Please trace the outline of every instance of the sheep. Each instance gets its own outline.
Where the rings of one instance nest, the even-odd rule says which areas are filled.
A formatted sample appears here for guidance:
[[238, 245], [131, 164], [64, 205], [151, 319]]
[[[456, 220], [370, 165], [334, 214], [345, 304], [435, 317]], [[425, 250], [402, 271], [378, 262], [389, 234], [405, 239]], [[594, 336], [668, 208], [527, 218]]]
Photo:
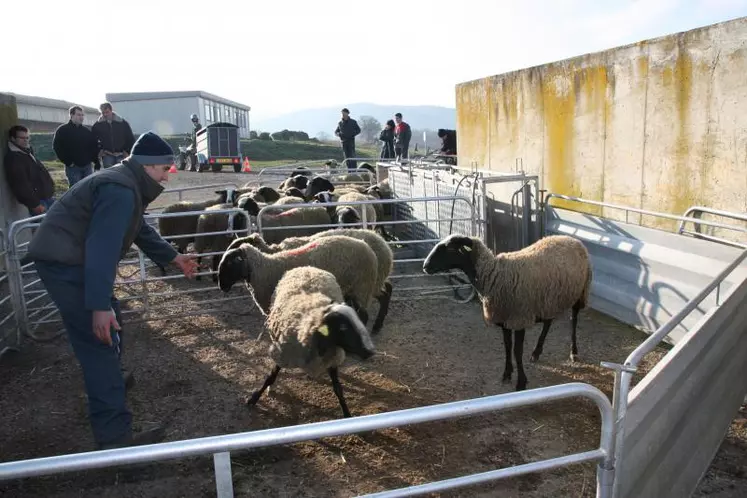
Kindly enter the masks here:
[[300, 198], [305, 201], [305, 194], [299, 188], [295, 187], [292, 187], [287, 189], [282, 193], [286, 197], [295, 197]]
[[[334, 211], [331, 217], [333, 223], [347, 224], [363, 222], [363, 216], [365, 211], [365, 222], [377, 222], [376, 210], [373, 204], [356, 204], [354, 205], [346, 205], [330, 206]], [[338, 203], [350, 202], [367, 201], [374, 200], [373, 197], [356, 192], [350, 192], [340, 196], [337, 201]]]
[[311, 378], [319, 378], [325, 371], [329, 377], [345, 418], [351, 416], [344, 397], [337, 370], [343, 364], [347, 352], [364, 360], [375, 354], [375, 349], [368, 332], [351, 307], [343, 303], [343, 293], [336, 279], [330, 272], [310, 266], [289, 269], [278, 282], [266, 323], [273, 343], [267, 351], [274, 362], [273, 368], [260, 389], [253, 392], [247, 402], [247, 406], [255, 405], [266, 389], [274, 383], [281, 368], [302, 368]]
[[[328, 226], [314, 226], [318, 225], [331, 225], [331, 220], [326, 208], [311, 206], [305, 207], [292, 208], [278, 212], [264, 212], [261, 218], [263, 228], [286, 227], [295, 227], [292, 228], [267, 230], [264, 235], [265, 240], [270, 243], [277, 243], [290, 236], [309, 236], [328, 229]], [[245, 199], [243, 208], [251, 215], [257, 217], [261, 208], [253, 199]], [[303, 199], [285, 198], [283, 199], [294, 199], [294, 203], [303, 203]]]
[[310, 200], [320, 192], [327, 191], [333, 192], [335, 188], [331, 181], [328, 179], [317, 175], [312, 178], [308, 183], [305, 194], [305, 197]]
[[279, 199], [272, 204], [274, 205], [297, 204], [302, 204], [306, 202], [303, 197], [291, 196], [286, 196]]
[[281, 191], [288, 189], [292, 187], [295, 187], [301, 190], [305, 190], [308, 185], [308, 178], [303, 175], [296, 175], [286, 179], [280, 184], [279, 189]]
[[256, 189], [250, 188], [240, 189], [241, 194], [239, 198], [246, 196], [253, 198], [256, 202], [271, 203], [275, 202], [281, 198], [281, 194], [270, 186], [262, 186]]
[[339, 283], [345, 297], [345, 301], [355, 309], [364, 325], [368, 320], [368, 308], [374, 295], [378, 294], [377, 283], [377, 258], [372, 249], [363, 241], [344, 236], [331, 236], [312, 241], [298, 248], [271, 254], [265, 254], [250, 244], [243, 244], [224, 253], [218, 267], [218, 284], [221, 291], [228, 292], [235, 283], [243, 279], [252, 290], [253, 297], [259, 309], [266, 315], [269, 311], [272, 293], [283, 274], [289, 269], [301, 266], [314, 266], [328, 271], [333, 274]]
[[[225, 251], [236, 235], [228, 233], [214, 234], [212, 232], [224, 232], [229, 230], [229, 213], [211, 213], [211, 211], [233, 209], [233, 204], [226, 203], [208, 207], [203, 214], [199, 216], [196, 231], [197, 235], [194, 242], [194, 249], [196, 253]], [[237, 214], [233, 216], [233, 222], [230, 230], [247, 230], [246, 218], [241, 215]], [[214, 282], [217, 282], [217, 269], [220, 258], [219, 255], [213, 255], [211, 268], [214, 273], [212, 276]], [[201, 262], [202, 256], [198, 256], [197, 260], [198, 266]], [[195, 280], [200, 280], [199, 274]], [[211, 235], [198, 235], [206, 233]]]
[[341, 229], [327, 230], [308, 237], [290, 237], [277, 244], [268, 245], [260, 234], [254, 233], [247, 236], [235, 239], [226, 250], [230, 250], [245, 243], [255, 247], [264, 253], [271, 254], [300, 247], [307, 243], [326, 237], [341, 235], [363, 240], [373, 251], [377, 259], [377, 279], [375, 287], [377, 291], [374, 296], [379, 302], [379, 311], [372, 328], [372, 333], [375, 334], [379, 332], [387, 315], [393, 289], [389, 277], [393, 270], [393, 254], [391, 248], [381, 236], [370, 230], [351, 228], [349, 229]]
[[500, 253], [494, 256], [479, 238], [456, 235], [451, 235], [438, 243], [430, 252], [423, 265], [423, 271], [428, 275], [456, 268], [464, 272], [469, 278], [481, 299], [484, 319], [488, 325], [494, 324], [502, 328], [506, 357], [503, 383], [510, 382], [513, 370], [510, 353], [511, 345], [511, 331], [514, 331], [514, 353], [518, 374], [516, 391], [525, 389], [527, 382], [522, 360], [525, 329], [535, 323], [543, 322], [543, 328], [530, 360], [536, 363], [542, 352], [544, 342], [552, 321], [565, 310], [571, 308], [571, 361], [576, 362], [578, 358], [576, 333], [579, 311], [587, 306], [592, 280], [592, 268], [587, 249], [579, 240], [563, 235], [548, 236], [519, 251]]
[[[185, 253], [189, 243], [194, 241], [194, 233], [196, 232], [199, 215], [188, 215], [190, 216], [171, 217], [158, 219], [158, 226], [159, 232], [163, 237], [183, 235], [190, 235], [187, 237], [182, 237], [170, 240], [181, 254]], [[204, 201], [182, 201], [166, 206], [161, 213], [181, 213], [193, 211], [202, 211], [211, 206], [218, 204], [231, 203], [235, 203], [238, 197], [237, 191], [229, 189], [225, 189], [215, 191], [218, 197]], [[166, 269], [159, 265], [162, 275], [166, 275]]]

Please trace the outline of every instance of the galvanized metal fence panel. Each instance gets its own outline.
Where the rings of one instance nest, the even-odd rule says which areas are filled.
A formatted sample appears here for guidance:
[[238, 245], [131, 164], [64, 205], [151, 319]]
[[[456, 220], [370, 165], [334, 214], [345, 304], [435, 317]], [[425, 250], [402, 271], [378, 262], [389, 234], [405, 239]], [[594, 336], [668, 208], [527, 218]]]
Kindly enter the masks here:
[[130, 464], [150, 462], [213, 454], [218, 498], [232, 498], [233, 494], [229, 479], [231, 474], [229, 452], [300, 442], [435, 421], [452, 419], [577, 397], [583, 397], [595, 403], [600, 413], [600, 442], [598, 448], [566, 456], [420, 485], [372, 494], [366, 496], [389, 497], [412, 496], [467, 486], [592, 461], [597, 463], [596, 498], [610, 498], [615, 472], [611, 453], [615, 435], [612, 409], [606, 395], [593, 386], [581, 383], [569, 383], [559, 385], [467, 400], [357, 417], [249, 432], [117, 449], [0, 463], [0, 480], [14, 479]]
[[[583, 241], [590, 253], [594, 276], [591, 298], [592, 307], [623, 322], [651, 331], [663, 325], [718, 274], [723, 267], [740, 254], [740, 249], [663, 231], [549, 206], [545, 207], [545, 233], [550, 234], [562, 234], [571, 235]], [[717, 302], [717, 298], [747, 275], [747, 267], [738, 270], [703, 301], [696, 311], [691, 314], [667, 336], [666, 341], [675, 345]]]
[[[411, 248], [415, 246], [426, 245], [431, 248], [438, 240], [437, 229], [432, 226], [444, 226], [452, 223], [466, 223], [473, 227], [467, 234], [474, 233], [474, 208], [466, 198], [455, 196], [389, 199], [347, 202], [313, 203], [313, 207], [333, 207], [341, 205], [366, 205], [393, 206], [406, 205], [430, 214], [430, 218], [424, 221], [412, 218], [381, 221], [363, 220], [359, 223], [341, 225], [325, 224], [273, 227], [267, 225], [268, 216], [277, 216], [279, 212], [311, 206], [307, 204], [288, 204], [280, 206], [264, 206], [257, 215], [257, 232], [270, 243], [276, 238], [268, 239], [268, 231], [274, 234], [280, 232], [282, 238], [293, 236], [307, 236], [323, 231], [341, 227], [349, 228], [353, 227], [373, 229], [378, 226], [393, 227], [398, 234], [397, 240], [387, 241], [394, 253], [394, 271], [390, 277], [393, 287], [392, 300], [442, 299], [446, 298], [461, 302], [470, 301], [474, 296], [474, 289], [461, 272], [455, 271], [437, 275], [427, 275], [421, 270], [426, 255]], [[420, 207], [429, 204], [433, 206], [445, 201], [454, 202], [463, 215], [459, 217], [441, 218], [435, 207]], [[401, 234], [412, 232], [424, 238], [408, 238]], [[414, 226], [415, 230], [404, 228]]]
[[17, 350], [20, 346], [20, 333], [16, 323], [16, 314], [14, 310], [13, 301], [9, 276], [8, 252], [6, 248], [6, 239], [4, 230], [0, 229], [0, 356], [11, 350]]
[[711, 309], [699, 321], [679, 342], [631, 391], [625, 417], [621, 466], [618, 474], [619, 496], [627, 498], [677, 498], [690, 496], [710, 464], [722, 441], [726, 430], [742, 402], [747, 389], [747, 280], [743, 280], [740, 284], [733, 286], [721, 305]]

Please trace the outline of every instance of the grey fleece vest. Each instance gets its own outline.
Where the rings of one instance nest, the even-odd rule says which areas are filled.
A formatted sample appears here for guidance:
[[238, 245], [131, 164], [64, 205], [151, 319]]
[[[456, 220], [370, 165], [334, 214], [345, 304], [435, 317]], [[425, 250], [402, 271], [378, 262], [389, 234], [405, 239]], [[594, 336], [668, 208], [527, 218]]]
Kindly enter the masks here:
[[40, 260], [71, 265], [83, 265], [85, 258], [85, 245], [87, 232], [92, 215], [94, 193], [101, 184], [115, 183], [131, 189], [135, 195], [135, 205], [131, 222], [122, 243], [120, 255], [121, 260], [136, 238], [143, 222], [143, 214], [148, 204], [154, 200], [164, 189], [160, 184], [148, 176], [141, 165], [132, 159], [126, 159], [120, 164], [89, 176], [78, 182], [53, 204], [29, 244], [28, 257], [33, 260]]

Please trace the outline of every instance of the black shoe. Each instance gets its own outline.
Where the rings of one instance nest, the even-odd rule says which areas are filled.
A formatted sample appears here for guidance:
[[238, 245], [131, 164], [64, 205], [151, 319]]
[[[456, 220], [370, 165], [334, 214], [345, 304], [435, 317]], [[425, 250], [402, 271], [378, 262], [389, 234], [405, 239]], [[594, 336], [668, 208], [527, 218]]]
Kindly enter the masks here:
[[133, 435], [125, 440], [120, 442], [116, 442], [99, 444], [97, 449], [102, 450], [134, 446], [153, 444], [163, 441], [165, 437], [165, 429], [162, 425], [152, 429], [142, 431]]

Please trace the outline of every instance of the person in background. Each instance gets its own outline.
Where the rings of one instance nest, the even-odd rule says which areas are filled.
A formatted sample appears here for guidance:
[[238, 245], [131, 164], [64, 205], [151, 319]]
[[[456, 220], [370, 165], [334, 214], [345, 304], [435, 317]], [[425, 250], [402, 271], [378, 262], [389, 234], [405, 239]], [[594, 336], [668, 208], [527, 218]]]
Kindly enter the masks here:
[[126, 405], [126, 390], [133, 385], [133, 376], [125, 380], [120, 363], [122, 350], [121, 315], [113, 287], [118, 263], [134, 242], [148, 257], [161, 266], [174, 262], [189, 279], [195, 275], [196, 263], [189, 256], [180, 254], [145, 221], [143, 215], [149, 203], [153, 202], [164, 189], [161, 183], [167, 181], [173, 157], [172, 148], [156, 134], [148, 132], [139, 137], [132, 149], [132, 154], [120, 164], [84, 178], [71, 188], [50, 208], [30, 242], [25, 261], [34, 261], [38, 275], [61, 315], [68, 337], [82, 370], [88, 401], [89, 417], [97, 449], [156, 443], [164, 437], [164, 428], [159, 426], [133, 435], [131, 414]]
[[456, 130], [446, 129], [438, 129], [437, 135], [441, 139], [442, 145], [439, 151], [438, 150], [439, 155], [450, 156], [444, 159], [446, 163], [456, 165], [457, 146], [456, 137]]
[[409, 156], [408, 152], [412, 134], [410, 126], [402, 120], [402, 113], [395, 113], [395, 123], [396, 121], [395, 132], [394, 145], [396, 158], [399, 160], [408, 158]]
[[114, 112], [111, 103], [105, 102], [100, 105], [101, 115], [97, 121], [91, 128], [99, 143], [100, 155], [104, 169], [119, 163], [128, 155], [135, 141], [131, 128], [128, 122]]
[[53, 148], [57, 157], [65, 166], [65, 171], [70, 187], [87, 176], [93, 173], [95, 165], [97, 170], [100, 169], [98, 153], [98, 140], [92, 131], [82, 124], [85, 116], [81, 106], [74, 106], [69, 109], [69, 122], [58, 127], [55, 132], [53, 142]]
[[[341, 118], [335, 131], [335, 135], [340, 139], [342, 147], [344, 160], [355, 157], [355, 138], [361, 131], [360, 127], [355, 119], [350, 118], [350, 111], [346, 108], [341, 109]], [[357, 169], [356, 161], [349, 159], [346, 163], [349, 170], [353, 170]]]
[[20, 125], [10, 127], [8, 149], [4, 157], [5, 171], [7, 181], [10, 189], [18, 202], [26, 206], [30, 216], [40, 215], [46, 212], [54, 202], [54, 182], [49, 172], [42, 162], [36, 158], [30, 145], [30, 133], [27, 127]]
[[386, 123], [385, 127], [380, 133], [379, 139], [382, 143], [380, 158], [383, 159], [395, 159], [394, 140], [394, 133], [395, 125], [394, 121], [390, 119]]

